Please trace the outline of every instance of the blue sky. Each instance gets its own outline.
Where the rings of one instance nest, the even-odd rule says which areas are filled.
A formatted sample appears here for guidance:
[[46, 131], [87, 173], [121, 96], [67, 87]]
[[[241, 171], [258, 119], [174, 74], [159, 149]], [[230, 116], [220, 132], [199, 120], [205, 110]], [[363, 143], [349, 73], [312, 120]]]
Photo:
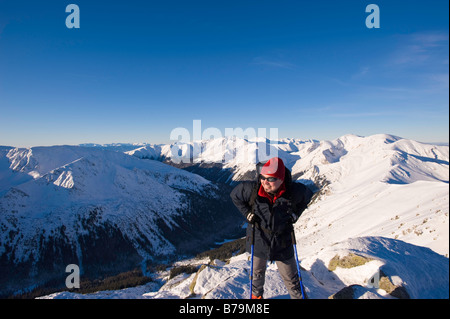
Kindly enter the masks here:
[[[23, 147], [61, 144], [131, 142], [168, 143], [172, 129], [182, 126], [192, 132], [193, 120], [202, 120], [202, 128], [215, 127], [225, 134], [225, 128], [278, 128], [278, 136], [308, 139], [334, 139], [346, 134], [368, 135], [386, 133], [426, 142], [449, 142], [449, 42], [448, 0], [418, 1], [382, 0], [242, 1], [170, 1], [92, 1], [82, 0], [10, 1], [0, 0], [0, 144]], [[80, 29], [67, 29], [65, 8], [72, 2], [80, 7]], [[380, 10], [380, 29], [366, 28], [366, 5], [376, 3]]]

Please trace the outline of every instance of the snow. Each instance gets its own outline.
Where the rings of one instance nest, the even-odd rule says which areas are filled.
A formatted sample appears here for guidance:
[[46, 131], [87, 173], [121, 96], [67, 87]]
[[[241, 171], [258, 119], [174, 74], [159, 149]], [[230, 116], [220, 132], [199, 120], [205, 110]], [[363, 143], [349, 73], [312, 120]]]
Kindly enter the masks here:
[[[318, 253], [304, 258], [301, 263], [302, 269], [302, 280], [308, 297], [312, 299], [325, 299], [348, 285], [358, 285], [355, 294], [360, 299], [390, 299], [394, 298], [381, 288], [369, 287], [368, 282], [380, 269], [389, 276], [394, 284], [404, 286], [411, 298], [416, 299], [420, 298], [445, 299], [449, 297], [448, 286], [449, 271], [448, 266], [448, 259], [427, 248], [416, 246], [397, 240], [380, 237], [362, 237], [351, 239], [332, 245]], [[42, 297], [43, 299], [113, 298], [160, 299], [183, 299], [188, 298], [201, 299], [247, 299], [249, 294], [249, 280], [250, 256], [245, 253], [230, 259], [228, 263], [219, 265], [205, 265], [196, 273], [188, 275], [182, 274], [168, 281], [160, 287], [154, 284], [148, 284], [143, 286], [115, 291], [98, 292], [93, 294], [80, 294], [65, 292], [57, 293]], [[288, 299], [289, 295], [278, 272], [275, 264], [269, 264], [266, 272], [265, 299]], [[337, 255], [344, 256], [351, 253], [374, 259], [363, 265], [347, 269], [339, 268], [332, 272], [326, 268], [332, 257]]]
[[[213, 197], [211, 191], [216, 187], [204, 178], [153, 160], [143, 160], [118, 152], [99, 149], [73, 146], [55, 146], [26, 149], [10, 149], [2, 160], [8, 159], [10, 165], [1, 176], [0, 184], [5, 191], [0, 198], [0, 224], [12, 230], [20, 230], [22, 236], [15, 236], [12, 243], [7, 231], [0, 233], [0, 254], [5, 252], [7, 244], [18, 248], [13, 254], [16, 262], [28, 260], [38, 247], [35, 239], [40, 233], [53, 234], [62, 225], [66, 226], [66, 234], [70, 241], [79, 245], [77, 240], [78, 230], [82, 229], [80, 217], [87, 216], [91, 209], [102, 208], [101, 221], [120, 227], [121, 231], [131, 240], [144, 258], [151, 258], [151, 254], [167, 254], [174, 251], [173, 245], [162, 237], [154, 221], [160, 218], [169, 226], [174, 224], [173, 219], [186, 205], [183, 200], [184, 195], [176, 190], [187, 190]], [[141, 248], [139, 243], [142, 233], [150, 244], [145, 250]]]
[[[301, 262], [303, 283], [309, 298], [325, 299], [347, 287], [353, 287], [353, 298], [386, 299], [397, 298], [382, 289], [368, 287], [368, 281], [381, 270], [393, 284], [404, 288], [411, 298], [449, 298], [449, 147], [421, 143], [386, 134], [380, 134], [367, 137], [348, 135], [329, 141], [283, 139], [271, 144], [299, 182], [325, 181], [320, 192], [295, 225], [298, 252]], [[26, 149], [0, 148], [0, 204], [17, 210], [20, 216], [34, 214], [35, 227], [47, 227], [48, 220], [43, 210], [24, 211], [21, 205], [39, 207], [39, 203], [30, 203], [25, 194], [32, 194], [51, 203], [67, 200], [90, 201], [95, 199], [107, 202], [121, 213], [128, 211], [114, 200], [119, 196], [131, 199], [128, 209], [149, 195], [138, 186], [143, 183], [154, 183], [157, 201], [152, 209], [177, 202], [177, 195], [173, 193], [173, 188], [188, 188], [203, 193], [211, 183], [196, 175], [194, 182], [186, 182], [194, 176], [147, 158], [170, 158], [172, 145], [138, 145], [136, 149], [122, 154], [92, 147], [59, 147]], [[50, 295], [43, 298], [137, 298], [148, 299], [193, 298], [218, 299], [249, 298], [249, 256], [245, 253], [231, 258], [227, 263], [216, 261], [210, 264], [208, 260], [186, 260], [179, 263], [198, 265], [198, 273], [180, 275], [169, 280], [161, 274], [151, 274], [159, 280], [140, 287], [85, 295], [65, 292]], [[189, 149], [200, 151], [194, 161], [220, 163], [233, 171], [233, 180], [238, 181], [260, 160], [258, 145], [268, 141], [231, 138], [192, 142], [181, 147], [185, 152]], [[274, 264], [269, 264], [266, 275], [265, 298], [290, 298]], [[370, 259], [364, 265], [330, 271], [328, 267], [330, 260], [337, 255], [342, 257], [354, 254]], [[161, 212], [170, 225], [170, 213]], [[121, 222], [124, 228], [129, 222], [125, 215]], [[62, 208], [58, 218], [67, 219]], [[108, 160], [97, 160], [106, 155]], [[162, 245], [160, 249], [170, 249]]]
[[[350, 237], [367, 236], [386, 236], [429, 247], [441, 254], [448, 256], [449, 248], [448, 228], [449, 224], [448, 212], [449, 196], [448, 182], [449, 178], [448, 157], [448, 147], [439, 147], [397, 138], [381, 135], [362, 138], [348, 136], [326, 144], [322, 144], [294, 165], [293, 172], [303, 171], [302, 179], [314, 179], [317, 173], [323, 174], [330, 183], [326, 188], [327, 195], [309, 208], [302, 217], [303, 222], [298, 225], [301, 237], [305, 238], [300, 243], [305, 243], [303, 249], [308, 249], [306, 242], [316, 248], [316, 241], [343, 240]], [[343, 154], [334, 150], [337, 144], [341, 150], [342, 140], [345, 141], [345, 154], [337, 161], [316, 161], [325, 150], [335, 154]], [[308, 166], [308, 161], [316, 162]]]

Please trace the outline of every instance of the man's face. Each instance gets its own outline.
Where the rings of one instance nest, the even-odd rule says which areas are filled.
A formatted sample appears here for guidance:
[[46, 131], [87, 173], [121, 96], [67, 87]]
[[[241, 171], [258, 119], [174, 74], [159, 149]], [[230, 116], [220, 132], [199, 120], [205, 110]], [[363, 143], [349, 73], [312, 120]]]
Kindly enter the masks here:
[[283, 182], [283, 180], [279, 179], [274, 180], [276, 181], [271, 182], [267, 179], [271, 179], [271, 177], [266, 175], [260, 175], [264, 178], [261, 178], [261, 183], [264, 189], [267, 193], [271, 193], [276, 194], [276, 193]]

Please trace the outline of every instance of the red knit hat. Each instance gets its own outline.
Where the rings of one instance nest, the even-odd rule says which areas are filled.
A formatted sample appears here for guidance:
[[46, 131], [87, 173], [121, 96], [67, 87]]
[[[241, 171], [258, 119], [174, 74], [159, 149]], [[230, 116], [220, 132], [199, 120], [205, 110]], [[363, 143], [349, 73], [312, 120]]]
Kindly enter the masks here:
[[285, 176], [285, 166], [281, 158], [275, 157], [273, 158], [272, 158], [262, 167], [261, 172], [262, 175], [270, 176], [275, 177], [279, 179], [284, 180]]

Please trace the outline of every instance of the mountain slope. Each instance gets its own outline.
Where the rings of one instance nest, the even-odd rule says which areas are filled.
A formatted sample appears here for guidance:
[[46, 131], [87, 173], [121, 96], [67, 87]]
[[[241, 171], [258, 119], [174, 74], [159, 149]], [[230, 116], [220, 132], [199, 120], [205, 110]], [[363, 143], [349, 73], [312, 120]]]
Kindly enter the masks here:
[[429, 247], [448, 257], [449, 247], [448, 224], [448, 207], [449, 199], [448, 184], [449, 176], [448, 147], [435, 146], [397, 138], [386, 135], [377, 135], [365, 138], [353, 136], [346, 136], [331, 142], [322, 143], [313, 151], [297, 162], [292, 169], [294, 174], [300, 175], [302, 179], [313, 180], [326, 180], [326, 186], [322, 188], [315, 202], [302, 216], [303, 223], [297, 226], [306, 248], [316, 249], [315, 243], [319, 241], [339, 241], [350, 237], [371, 236], [384, 236], [403, 240], [418, 245]]
[[[7, 287], [13, 281], [31, 284], [49, 280], [59, 266], [59, 277], [64, 275], [65, 265], [74, 263], [79, 265], [83, 274], [95, 276], [104, 273], [129, 269], [144, 262], [166, 259], [181, 253], [187, 254], [211, 243], [236, 229], [241, 221], [239, 215], [230, 213], [230, 206], [223, 202], [225, 197], [217, 186], [201, 177], [156, 161], [143, 160], [117, 152], [71, 146], [29, 149], [10, 149], [5, 155], [10, 161], [10, 171], [2, 175], [3, 194], [0, 198], [0, 258], [3, 274], [11, 274], [2, 278], [2, 286]], [[20, 275], [13, 270], [19, 266], [26, 270]]]

